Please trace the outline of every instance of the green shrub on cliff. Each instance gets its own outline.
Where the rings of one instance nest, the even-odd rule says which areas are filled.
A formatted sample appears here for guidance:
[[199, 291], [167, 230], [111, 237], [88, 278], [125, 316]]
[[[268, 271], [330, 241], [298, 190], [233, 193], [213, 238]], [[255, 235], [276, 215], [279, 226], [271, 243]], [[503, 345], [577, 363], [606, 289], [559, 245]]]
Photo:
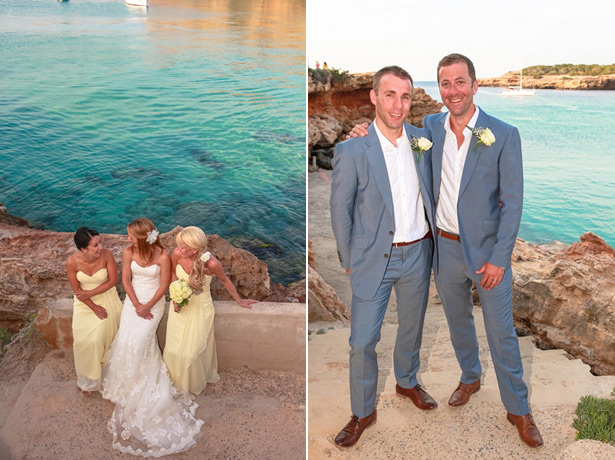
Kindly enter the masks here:
[[603, 398], [597, 398], [593, 396], [583, 396], [578, 404], [575, 412], [576, 416], [572, 425], [577, 431], [576, 439], [589, 439], [596, 440], [607, 443], [615, 444], [615, 400]]
[[329, 80], [330, 76], [330, 74], [328, 70], [324, 69], [316, 69], [308, 68], [308, 75], [313, 79], [321, 83], [326, 85]]
[[341, 81], [348, 77], [348, 71], [335, 68], [323, 69], [316, 69], [308, 68], [308, 75], [312, 77], [315, 80], [323, 84], [327, 84], [328, 80], [337, 81]]
[[535, 78], [540, 78], [543, 76], [558, 76], [562, 75], [573, 76], [587, 76], [610, 75], [615, 74], [615, 64], [605, 65], [589, 64], [591, 65], [581, 64], [560, 64], [556, 65], [540, 65], [528, 67], [523, 69], [524, 75], [529, 75]]
[[7, 328], [0, 328], [0, 355], [1, 355], [3, 351], [5, 346], [10, 342], [14, 334]]
[[334, 81], [341, 81], [345, 79], [348, 75], [348, 71], [335, 68], [331, 68], [330, 70], [331, 76]]

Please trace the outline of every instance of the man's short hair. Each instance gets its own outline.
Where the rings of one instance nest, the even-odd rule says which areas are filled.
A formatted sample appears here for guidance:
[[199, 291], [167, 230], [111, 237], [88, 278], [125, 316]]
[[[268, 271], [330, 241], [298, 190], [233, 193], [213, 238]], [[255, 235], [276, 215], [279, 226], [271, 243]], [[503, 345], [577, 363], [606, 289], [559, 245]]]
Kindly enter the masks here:
[[471, 81], [473, 84], [476, 79], [476, 74], [474, 65], [471, 60], [467, 57], [461, 54], [457, 53], [452, 53], [442, 58], [438, 64], [437, 71], [437, 79], [439, 83], [439, 72], [441, 67], [445, 67], [461, 62], [466, 63]]
[[384, 75], [391, 74], [399, 78], [409, 80], [412, 88], [414, 87], [412, 78], [408, 72], [402, 68], [398, 66], [388, 66], [382, 68], [375, 73], [373, 81], [373, 88], [376, 93], [381, 79]]

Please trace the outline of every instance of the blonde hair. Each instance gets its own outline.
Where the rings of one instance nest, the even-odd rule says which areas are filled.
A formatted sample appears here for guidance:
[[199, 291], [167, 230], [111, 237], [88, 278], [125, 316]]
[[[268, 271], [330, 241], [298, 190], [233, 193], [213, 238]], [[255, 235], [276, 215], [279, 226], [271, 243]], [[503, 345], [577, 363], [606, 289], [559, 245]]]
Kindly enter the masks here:
[[159, 236], [153, 244], [147, 243], [148, 232], [150, 232], [157, 229], [151, 220], [147, 218], [138, 218], [130, 223], [127, 227], [127, 232], [135, 238], [137, 239], [137, 251], [139, 255], [143, 257], [146, 265], [152, 262], [155, 252], [154, 245], [164, 251], [164, 246], [163, 246]]
[[183, 244], [197, 251], [196, 256], [189, 274], [189, 282], [190, 286], [193, 290], [200, 291], [203, 287], [205, 272], [204, 274], [205, 264], [200, 258], [203, 253], [207, 251], [207, 239], [205, 234], [200, 228], [193, 226], [188, 226], [181, 230], [176, 237], [176, 241], [178, 245]]

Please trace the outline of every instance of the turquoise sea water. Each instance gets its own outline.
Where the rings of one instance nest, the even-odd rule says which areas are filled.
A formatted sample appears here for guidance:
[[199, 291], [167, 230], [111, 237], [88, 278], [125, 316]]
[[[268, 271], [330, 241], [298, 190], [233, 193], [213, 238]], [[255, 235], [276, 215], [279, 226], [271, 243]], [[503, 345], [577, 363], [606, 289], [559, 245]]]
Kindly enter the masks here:
[[[527, 241], [541, 243], [556, 240], [572, 244], [583, 233], [591, 231], [599, 235], [611, 246], [615, 246], [615, 91], [536, 90], [534, 97], [501, 97], [501, 88], [484, 88], [480, 87], [474, 100], [484, 111], [517, 127], [522, 138], [524, 169], [524, 208], [519, 236]], [[417, 82], [416, 86], [424, 88], [434, 99], [441, 101], [436, 82]]]
[[177, 226], [195, 225], [248, 248], [268, 264], [274, 282], [289, 282], [305, 277], [305, 0], [191, 0], [150, 0], [148, 9], [125, 6], [124, 0], [0, 0], [0, 200], [13, 213], [49, 230], [72, 231], [83, 224], [104, 232], [123, 233], [128, 222], [140, 216], [150, 217], [162, 232]]

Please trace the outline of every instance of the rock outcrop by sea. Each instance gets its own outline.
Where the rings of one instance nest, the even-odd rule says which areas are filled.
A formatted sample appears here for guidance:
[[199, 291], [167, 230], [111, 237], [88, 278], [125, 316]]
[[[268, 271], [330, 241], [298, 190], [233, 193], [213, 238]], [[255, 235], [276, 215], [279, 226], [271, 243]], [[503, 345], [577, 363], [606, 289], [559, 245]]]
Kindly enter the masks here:
[[513, 292], [514, 317], [517, 331], [535, 336], [535, 343], [541, 348], [555, 348], [564, 350], [589, 365], [594, 375], [615, 375], [615, 251], [598, 236], [589, 232], [581, 236], [580, 241], [563, 248], [556, 245], [534, 245], [518, 239], [512, 257], [514, 281]]
[[[585, 76], [570, 76], [566, 75], [556, 76], [543, 76], [539, 78], [523, 75], [523, 85], [525, 88], [546, 89], [588, 90], [615, 90], [615, 75]], [[498, 87], [519, 86], [519, 72], [509, 72], [499, 77], [478, 79], [479, 86], [490, 87]]]
[[[311, 70], [308, 74], [308, 142], [309, 152], [308, 165], [316, 165], [321, 168], [331, 169], [330, 161], [333, 156], [334, 145], [345, 138], [346, 134], [357, 124], [365, 122], [371, 123], [375, 115], [375, 110], [369, 95], [373, 85], [374, 72], [367, 73], [349, 74], [335, 80], [329, 72], [321, 70], [316, 72]], [[411, 109], [406, 121], [421, 128], [424, 115], [440, 112], [443, 105], [430, 97], [422, 88], [414, 87]]]
[[326, 283], [317, 270], [314, 252], [311, 241], [308, 241], [308, 321], [337, 321], [347, 322], [350, 318], [350, 310], [341, 299], [333, 287]]

